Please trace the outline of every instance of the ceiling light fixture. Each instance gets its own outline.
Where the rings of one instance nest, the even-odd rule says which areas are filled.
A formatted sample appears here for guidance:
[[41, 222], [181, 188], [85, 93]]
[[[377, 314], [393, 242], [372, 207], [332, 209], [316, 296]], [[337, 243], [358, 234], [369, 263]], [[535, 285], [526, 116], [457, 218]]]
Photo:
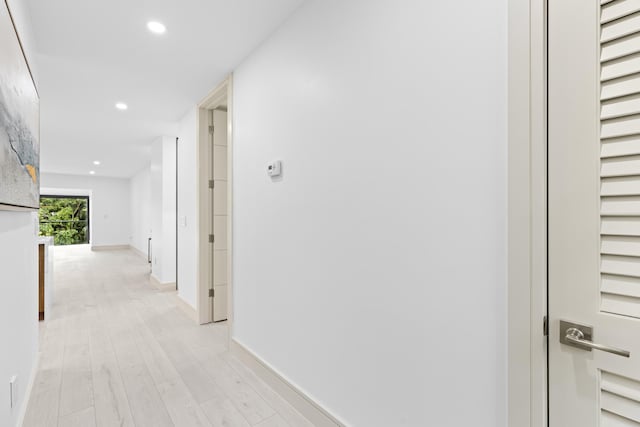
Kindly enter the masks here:
[[95, 170], [94, 172], [93, 170], [89, 172], [90, 175], [94, 175], [95, 174]]
[[94, 163], [92, 164], [96, 165], [100, 165], [101, 163], [100, 161], [96, 160], [92, 162]]
[[155, 21], [151, 21], [147, 23], [147, 27], [152, 33], [157, 34], [163, 34], [167, 31], [165, 25], [159, 22]]
[[115, 107], [120, 110], [127, 110], [128, 108], [127, 104], [120, 102], [119, 102], [115, 104]]

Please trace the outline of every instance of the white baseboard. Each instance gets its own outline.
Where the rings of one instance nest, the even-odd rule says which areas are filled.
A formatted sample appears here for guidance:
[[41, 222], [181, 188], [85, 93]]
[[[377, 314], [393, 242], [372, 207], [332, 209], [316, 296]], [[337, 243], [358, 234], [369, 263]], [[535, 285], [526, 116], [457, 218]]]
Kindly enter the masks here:
[[103, 245], [101, 246], [91, 246], [91, 250], [94, 251], [101, 251], [118, 250], [122, 250], [129, 249], [131, 245]]
[[21, 427], [23, 425], [31, 395], [37, 374], [40, 362], [40, 350], [35, 358], [34, 365], [31, 372], [29, 381], [23, 399], [19, 414], [17, 420], [16, 426]]
[[131, 245], [129, 245], [129, 247], [133, 252], [146, 260], [147, 259], [147, 254], [146, 254], [135, 247]]
[[236, 340], [232, 338], [230, 341], [230, 351], [281, 396], [301, 414], [311, 422], [315, 427], [348, 427], [346, 423], [340, 421], [309, 396], [285, 378], [247, 348]]
[[198, 315], [196, 309], [193, 307], [187, 302], [176, 292], [175, 295], [176, 300], [178, 304], [177, 304], [188, 317], [196, 323], [200, 323], [198, 321]]
[[150, 275], [150, 281], [152, 285], [160, 290], [165, 291], [176, 291], [176, 283], [174, 282], [161, 282], [152, 272]]

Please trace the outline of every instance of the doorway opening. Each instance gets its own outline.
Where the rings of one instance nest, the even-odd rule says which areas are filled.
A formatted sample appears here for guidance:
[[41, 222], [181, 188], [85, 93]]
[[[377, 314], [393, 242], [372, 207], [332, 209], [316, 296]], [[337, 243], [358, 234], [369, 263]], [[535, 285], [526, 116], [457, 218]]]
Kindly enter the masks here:
[[199, 229], [201, 230], [199, 242], [199, 262], [198, 319], [201, 324], [215, 322], [219, 322], [231, 319], [231, 271], [232, 213], [231, 174], [232, 140], [231, 77], [227, 77], [199, 106], [198, 121], [199, 197]]
[[58, 246], [68, 245], [87, 244], [90, 242], [90, 226], [89, 222], [90, 214], [90, 201], [88, 196], [43, 195], [40, 199], [39, 220], [39, 236], [50, 236], [54, 238], [54, 244]]

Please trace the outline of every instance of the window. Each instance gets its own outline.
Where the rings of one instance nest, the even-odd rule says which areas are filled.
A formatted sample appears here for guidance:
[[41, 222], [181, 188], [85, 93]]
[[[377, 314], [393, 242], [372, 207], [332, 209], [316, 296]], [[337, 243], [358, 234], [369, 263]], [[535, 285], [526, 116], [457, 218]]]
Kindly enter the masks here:
[[85, 244], [89, 243], [89, 197], [85, 196], [41, 196], [39, 213], [40, 231], [40, 236], [54, 236], [54, 245], [62, 245]]

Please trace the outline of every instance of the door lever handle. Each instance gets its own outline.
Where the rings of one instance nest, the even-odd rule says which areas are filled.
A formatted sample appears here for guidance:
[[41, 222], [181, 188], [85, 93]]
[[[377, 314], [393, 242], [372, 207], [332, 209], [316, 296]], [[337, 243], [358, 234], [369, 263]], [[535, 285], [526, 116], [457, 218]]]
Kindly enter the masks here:
[[601, 344], [595, 343], [591, 340], [593, 328], [586, 326], [564, 321], [560, 321], [560, 342], [568, 345], [590, 351], [593, 349], [603, 351], [628, 358], [630, 357], [630, 352], [625, 350]]
[[603, 351], [618, 355], [624, 357], [630, 357], [630, 352], [628, 351], [605, 345], [595, 343], [591, 341], [584, 339], [584, 335], [579, 329], [575, 328], [569, 328], [566, 332], [566, 340], [578, 345], [588, 347], [591, 349], [594, 349]]

